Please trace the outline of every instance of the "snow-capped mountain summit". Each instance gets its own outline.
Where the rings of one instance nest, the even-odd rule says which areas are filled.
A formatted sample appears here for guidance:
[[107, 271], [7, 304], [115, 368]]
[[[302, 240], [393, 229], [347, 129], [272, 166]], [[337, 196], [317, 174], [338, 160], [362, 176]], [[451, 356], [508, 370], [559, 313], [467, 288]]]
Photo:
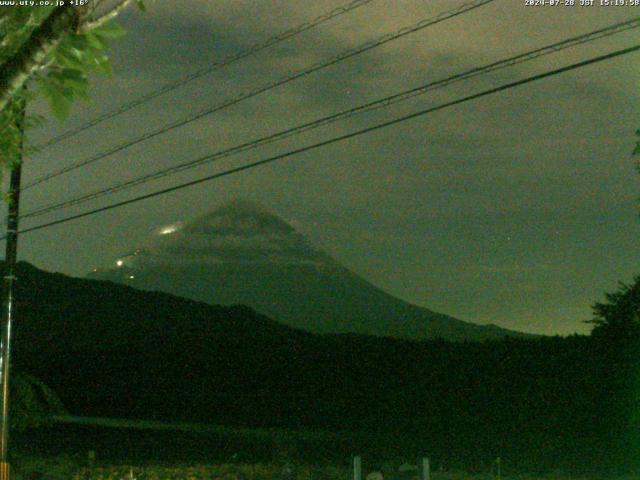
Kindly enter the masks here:
[[465, 322], [407, 303], [384, 292], [337, 263], [328, 255], [315, 247], [289, 224], [262, 206], [243, 201], [234, 201], [190, 222], [167, 225], [157, 230], [146, 244], [117, 259], [112, 268], [94, 270], [89, 277], [123, 283], [145, 290], [157, 290], [213, 304], [244, 304], [282, 323], [316, 333], [355, 333], [415, 339], [440, 337], [451, 340], [477, 340], [520, 334], [492, 326], [483, 326]]

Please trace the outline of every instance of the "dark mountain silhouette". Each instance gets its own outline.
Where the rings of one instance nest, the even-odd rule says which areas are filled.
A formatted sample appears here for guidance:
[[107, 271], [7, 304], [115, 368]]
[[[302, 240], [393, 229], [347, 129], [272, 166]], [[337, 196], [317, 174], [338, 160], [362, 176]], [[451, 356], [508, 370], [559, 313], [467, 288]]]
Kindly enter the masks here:
[[282, 323], [314, 333], [353, 333], [409, 339], [441, 338], [456, 341], [493, 339], [511, 335], [525, 335], [490, 325], [483, 326], [462, 321], [449, 316], [407, 303], [386, 293], [340, 265], [327, 254], [315, 248], [288, 223], [261, 207], [245, 202], [235, 201], [187, 224], [177, 224], [160, 229], [146, 245], [119, 259], [113, 268], [93, 271], [88, 278], [109, 280], [147, 290], [157, 290], [213, 304], [231, 305], [240, 304], [246, 305]]
[[[627, 406], [632, 404], [629, 376], [610, 373], [637, 371], [637, 348], [630, 355], [614, 356], [611, 347], [588, 337], [518, 339], [513, 338], [484, 342], [413, 341], [351, 334], [316, 335], [282, 325], [244, 306], [214, 306], [163, 293], [139, 291], [127, 286], [48, 273], [21, 262], [18, 271], [17, 307], [13, 350], [15, 371], [29, 372], [53, 389], [72, 415], [136, 418], [151, 420], [198, 422], [235, 426], [365, 432], [371, 443], [349, 447], [373, 455], [429, 455], [440, 465], [487, 470], [495, 457], [502, 456], [504, 469], [563, 469], [580, 472], [609, 467], [637, 468], [636, 429], [628, 427]], [[322, 450], [336, 456], [353, 454], [335, 445]], [[154, 432], [143, 444], [156, 445], [160, 438]], [[167, 452], [173, 452], [173, 436], [165, 436]], [[64, 430], [56, 439], [78, 434]], [[108, 434], [115, 443], [121, 442], [117, 433]], [[194, 438], [192, 448], [204, 448]]]

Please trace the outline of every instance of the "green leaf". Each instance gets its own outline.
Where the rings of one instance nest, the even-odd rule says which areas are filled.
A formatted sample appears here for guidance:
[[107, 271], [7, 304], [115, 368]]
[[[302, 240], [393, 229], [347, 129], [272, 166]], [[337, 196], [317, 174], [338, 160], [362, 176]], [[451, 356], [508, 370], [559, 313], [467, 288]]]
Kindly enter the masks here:
[[67, 87], [71, 88], [75, 90], [86, 90], [88, 86], [88, 80], [86, 75], [83, 71], [72, 69], [65, 69], [59, 72], [62, 84]]
[[61, 121], [67, 118], [69, 114], [72, 101], [67, 96], [63, 95], [57, 95], [49, 98], [49, 104], [52, 111], [54, 115], [57, 119]]
[[63, 120], [68, 116], [73, 98], [73, 90], [63, 86], [61, 83], [52, 78], [48, 77], [37, 82], [38, 88], [41, 93], [48, 103], [50, 108], [54, 115], [59, 120]]
[[100, 37], [111, 39], [116, 39], [121, 37], [125, 35], [126, 31], [118, 24], [114, 22], [108, 22], [98, 26], [90, 30], [91, 33]]
[[84, 34], [87, 40], [90, 47], [96, 50], [103, 50], [107, 49], [108, 45], [104, 40], [97, 35], [94, 35], [91, 31]]
[[[42, 95], [48, 103], [52, 114], [61, 120], [68, 115], [73, 101], [79, 99], [90, 100], [88, 93], [88, 75], [92, 72], [103, 74], [112, 74], [111, 64], [107, 55], [111, 40], [121, 37], [127, 32], [113, 21], [95, 27], [91, 31], [79, 33], [68, 33], [56, 47], [52, 49], [40, 63], [48, 68], [32, 72], [32, 79], [36, 87], [20, 97], [32, 99], [37, 95]], [[51, 13], [56, 6], [51, 5], [46, 7], [0, 9], [0, 64], [12, 55], [27, 41], [34, 31]], [[15, 120], [18, 112], [6, 107], [0, 114], [0, 176], [17, 154], [22, 143], [22, 132], [16, 128]], [[27, 117], [26, 126], [31, 127], [42, 121], [40, 117]], [[148, 2], [144, 0], [135, 0], [139, 10], [145, 11]]]
[[106, 55], [99, 55], [95, 56], [93, 62], [91, 66], [92, 70], [96, 71], [97, 73], [105, 75], [109, 75], [109, 76], [113, 74], [111, 63], [109, 57]]
[[83, 51], [89, 47], [89, 43], [86, 35], [82, 34], [71, 34], [66, 37], [65, 40], [69, 45], [78, 50]]
[[68, 47], [61, 44], [56, 51], [54, 56], [56, 63], [64, 67], [82, 70], [86, 68], [85, 64], [75, 55], [72, 52], [73, 49]]
[[87, 101], [88, 97], [88, 80], [85, 73], [77, 70], [65, 69], [64, 71], [52, 72], [49, 76], [50, 81], [57, 83], [60, 94], [68, 96], [70, 104], [76, 97]]
[[136, 0], [136, 4], [139, 10], [143, 12], [146, 12], [146, 7], [144, 1], [145, 0]]
[[68, 53], [75, 58], [81, 63], [84, 62], [85, 58], [86, 58], [87, 52], [81, 49], [74, 46], [70, 48], [69, 47]]

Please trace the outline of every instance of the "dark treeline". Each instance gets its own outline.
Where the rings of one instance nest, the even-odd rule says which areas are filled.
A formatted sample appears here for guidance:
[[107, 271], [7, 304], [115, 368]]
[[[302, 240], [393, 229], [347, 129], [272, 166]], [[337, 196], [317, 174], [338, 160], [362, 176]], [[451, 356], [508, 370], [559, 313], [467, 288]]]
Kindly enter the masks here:
[[[144, 292], [106, 282], [89, 281], [43, 272], [25, 264], [20, 264], [19, 321], [15, 328], [15, 367], [42, 380], [57, 393], [68, 410], [75, 415], [121, 417], [256, 427], [278, 427], [356, 432], [335, 449], [334, 458], [342, 458], [358, 451], [372, 459], [430, 456], [436, 467], [488, 470], [495, 457], [501, 457], [505, 470], [536, 472], [559, 470], [576, 473], [637, 470], [640, 466], [638, 336], [622, 328], [609, 328], [606, 320], [596, 325], [595, 335], [530, 339], [509, 339], [487, 343], [414, 342], [353, 335], [318, 336], [288, 328], [242, 307], [216, 307], [164, 294]], [[305, 457], [331, 456], [331, 448], [321, 444], [294, 446], [290, 449]], [[247, 451], [257, 446], [247, 440]]]

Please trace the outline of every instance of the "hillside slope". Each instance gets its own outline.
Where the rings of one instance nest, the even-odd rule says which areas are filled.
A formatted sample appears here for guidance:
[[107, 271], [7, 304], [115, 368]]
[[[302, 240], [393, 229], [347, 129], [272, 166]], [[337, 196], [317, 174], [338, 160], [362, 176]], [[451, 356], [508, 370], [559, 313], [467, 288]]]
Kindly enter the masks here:
[[262, 207], [244, 202], [233, 202], [189, 223], [172, 225], [162, 228], [145, 245], [118, 259], [113, 268], [97, 269], [89, 274], [89, 278], [108, 280], [152, 291], [157, 290], [212, 304], [232, 305], [244, 304], [282, 323], [314, 333], [352, 333], [410, 339], [424, 339], [441, 338], [453, 341], [471, 341], [525, 335], [490, 325], [477, 325], [410, 304], [381, 290], [341, 265], [324, 252], [315, 248], [288, 223]]
[[72, 415], [132, 418], [176, 422], [185, 421], [234, 426], [374, 432], [385, 439], [375, 445], [419, 453], [428, 452], [443, 461], [471, 464], [500, 456], [538, 467], [544, 465], [605, 463], [613, 456], [598, 449], [604, 439], [622, 438], [624, 402], [611, 405], [611, 398], [624, 398], [629, 389], [612, 375], [606, 349], [586, 337], [522, 339], [511, 338], [481, 343], [415, 341], [349, 334], [315, 335], [274, 322], [248, 308], [213, 306], [163, 293], [140, 291], [127, 286], [48, 273], [23, 263], [19, 265], [13, 366], [42, 380], [56, 392]]

